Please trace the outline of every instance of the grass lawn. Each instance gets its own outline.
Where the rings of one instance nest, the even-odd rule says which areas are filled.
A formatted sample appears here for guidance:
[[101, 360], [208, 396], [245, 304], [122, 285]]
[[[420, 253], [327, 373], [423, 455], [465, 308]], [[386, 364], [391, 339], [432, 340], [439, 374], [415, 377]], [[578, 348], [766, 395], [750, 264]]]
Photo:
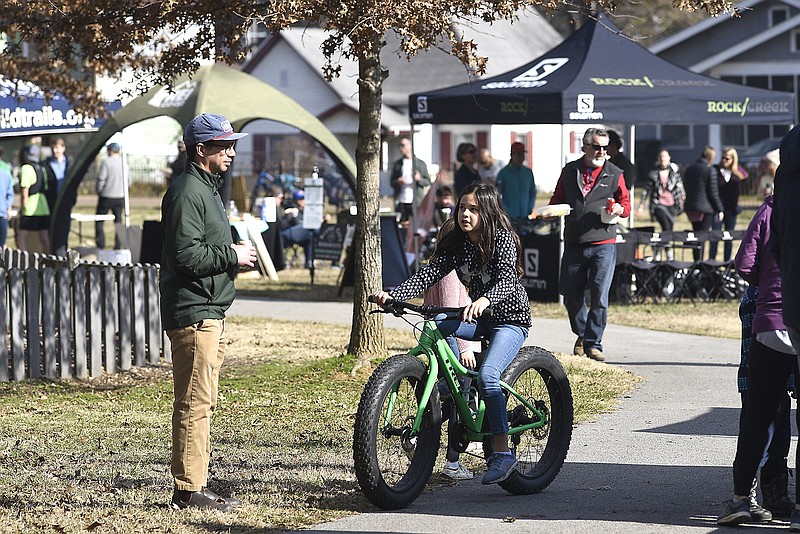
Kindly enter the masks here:
[[[219, 406], [212, 427], [213, 452], [210, 487], [223, 495], [236, 494], [246, 503], [237, 514], [196, 511], [173, 512], [168, 506], [171, 490], [169, 467], [172, 390], [170, 365], [153, 366], [86, 381], [0, 383], [0, 532], [241, 532], [295, 529], [372, 509], [360, 493], [353, 473], [351, 444], [355, 411], [367, 374], [350, 375], [354, 359], [343, 354], [349, 340], [349, 326], [233, 317], [229, 318], [227, 357], [222, 375]], [[608, 322], [654, 329], [735, 338], [740, 335], [736, 301], [719, 303], [620, 306], [611, 305]], [[634, 388], [639, 378], [616, 367], [558, 353], [572, 383], [578, 425], [616, 407], [619, 397]], [[338, 271], [321, 261], [312, 287], [307, 271], [290, 269], [279, 273], [280, 283], [241, 278], [236, 284], [241, 294], [300, 300], [352, 300], [352, 288], [344, 288], [339, 297]], [[386, 329], [389, 353], [401, 352], [413, 344], [412, 332]], [[562, 305], [531, 303], [533, 317], [567, 318]], [[153, 206], [134, 210], [136, 222], [158, 217], [158, 209]], [[467, 466], [482, 470], [482, 459], [466, 458]], [[428, 492], [446, 483], [435, 473]], [[88, 213], [93, 206], [79, 206]]]
[[[168, 532], [246, 532], [307, 527], [319, 522], [372, 509], [360, 493], [353, 473], [351, 444], [355, 411], [367, 374], [349, 375], [355, 361], [342, 354], [350, 336], [348, 326], [308, 323], [299, 337], [296, 322], [233, 317], [229, 320], [227, 357], [220, 389], [220, 401], [212, 427], [213, 452], [210, 487], [224, 495], [234, 493], [246, 502], [237, 514], [196, 511], [176, 512], [167, 507], [172, 490], [169, 471], [171, 392], [171, 373], [169, 365], [150, 367], [86, 382], [29, 382], [0, 384], [0, 504], [0, 532]], [[616, 406], [618, 397], [633, 388], [639, 378], [618, 368], [567, 355], [559, 355], [572, 382], [577, 422], [586, 421]], [[387, 341], [393, 354], [409, 347], [413, 339], [409, 331], [387, 330]], [[483, 461], [466, 457], [467, 465], [481, 470]], [[435, 473], [429, 491], [445, 483]]]

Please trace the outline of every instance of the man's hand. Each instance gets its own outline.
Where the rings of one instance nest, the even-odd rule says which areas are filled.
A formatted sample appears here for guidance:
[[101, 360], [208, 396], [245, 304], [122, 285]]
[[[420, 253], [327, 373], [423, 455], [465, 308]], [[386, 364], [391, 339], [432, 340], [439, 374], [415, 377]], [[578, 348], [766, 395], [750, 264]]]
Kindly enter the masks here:
[[238, 266], [243, 267], [253, 267], [257, 259], [255, 247], [248, 241], [243, 241], [239, 243], [230, 245], [236, 253]]
[[723, 221], [724, 217], [724, 212], [720, 212], [717, 214], [717, 218], [719, 222]]

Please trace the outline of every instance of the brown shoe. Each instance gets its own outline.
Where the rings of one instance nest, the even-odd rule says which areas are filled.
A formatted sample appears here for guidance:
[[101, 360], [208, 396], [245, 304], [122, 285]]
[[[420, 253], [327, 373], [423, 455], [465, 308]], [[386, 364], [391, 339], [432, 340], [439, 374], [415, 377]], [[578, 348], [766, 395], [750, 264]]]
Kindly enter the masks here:
[[601, 350], [596, 348], [591, 348], [588, 353], [587, 356], [591, 359], [601, 362], [605, 361], [605, 358], [602, 351]]
[[583, 339], [582, 337], [578, 337], [575, 343], [573, 350], [573, 354], [580, 356], [584, 356], [585, 352], [583, 346]]
[[185, 493], [174, 490], [171, 504], [173, 509], [199, 508], [212, 509], [228, 512], [233, 510], [233, 505], [229, 502], [204, 488], [199, 491], [189, 493], [188, 499], [182, 499], [180, 493]]
[[242, 502], [241, 500], [235, 497], [223, 497], [209, 489], [205, 487], [204, 492], [210, 497], [217, 499], [222, 499], [230, 504], [234, 507], [241, 506]]

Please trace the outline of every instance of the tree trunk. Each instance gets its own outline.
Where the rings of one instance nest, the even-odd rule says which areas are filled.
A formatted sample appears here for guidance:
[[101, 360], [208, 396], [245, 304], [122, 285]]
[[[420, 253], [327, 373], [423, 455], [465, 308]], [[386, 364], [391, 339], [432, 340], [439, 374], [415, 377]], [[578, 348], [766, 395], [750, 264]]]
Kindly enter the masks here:
[[368, 314], [375, 307], [367, 301], [369, 295], [382, 289], [382, 268], [380, 248], [379, 189], [380, 137], [383, 72], [381, 68], [379, 54], [381, 48], [377, 37], [374, 45], [359, 57], [359, 125], [356, 158], [357, 173], [356, 188], [357, 211], [355, 241], [355, 281], [353, 315], [349, 352], [357, 357], [357, 362], [353, 372], [362, 367], [370, 368], [370, 358], [386, 356], [386, 350], [382, 314]]

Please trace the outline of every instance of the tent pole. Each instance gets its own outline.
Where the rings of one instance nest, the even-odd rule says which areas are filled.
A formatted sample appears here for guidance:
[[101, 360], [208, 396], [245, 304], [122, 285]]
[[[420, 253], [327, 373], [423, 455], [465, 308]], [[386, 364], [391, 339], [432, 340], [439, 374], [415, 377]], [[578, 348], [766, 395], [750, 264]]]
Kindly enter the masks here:
[[[628, 139], [628, 156], [631, 162], [635, 165], [635, 125], [633, 123], [629, 124]], [[628, 223], [629, 229], [633, 229], [635, 226], [634, 213], [635, 197], [634, 195], [635, 183], [632, 183], [629, 193], [630, 197], [631, 210], [629, 215], [629, 219]]]
[[[562, 260], [565, 251], [564, 238], [564, 217], [559, 217], [559, 243], [558, 266], [558, 277], [560, 277]], [[560, 136], [560, 163], [559, 167], [563, 169], [564, 165], [566, 164], [565, 159], [564, 134], [564, 126], [563, 122], [560, 126], [561, 131]], [[564, 297], [559, 290], [558, 302], [560, 306], [564, 306]]]

